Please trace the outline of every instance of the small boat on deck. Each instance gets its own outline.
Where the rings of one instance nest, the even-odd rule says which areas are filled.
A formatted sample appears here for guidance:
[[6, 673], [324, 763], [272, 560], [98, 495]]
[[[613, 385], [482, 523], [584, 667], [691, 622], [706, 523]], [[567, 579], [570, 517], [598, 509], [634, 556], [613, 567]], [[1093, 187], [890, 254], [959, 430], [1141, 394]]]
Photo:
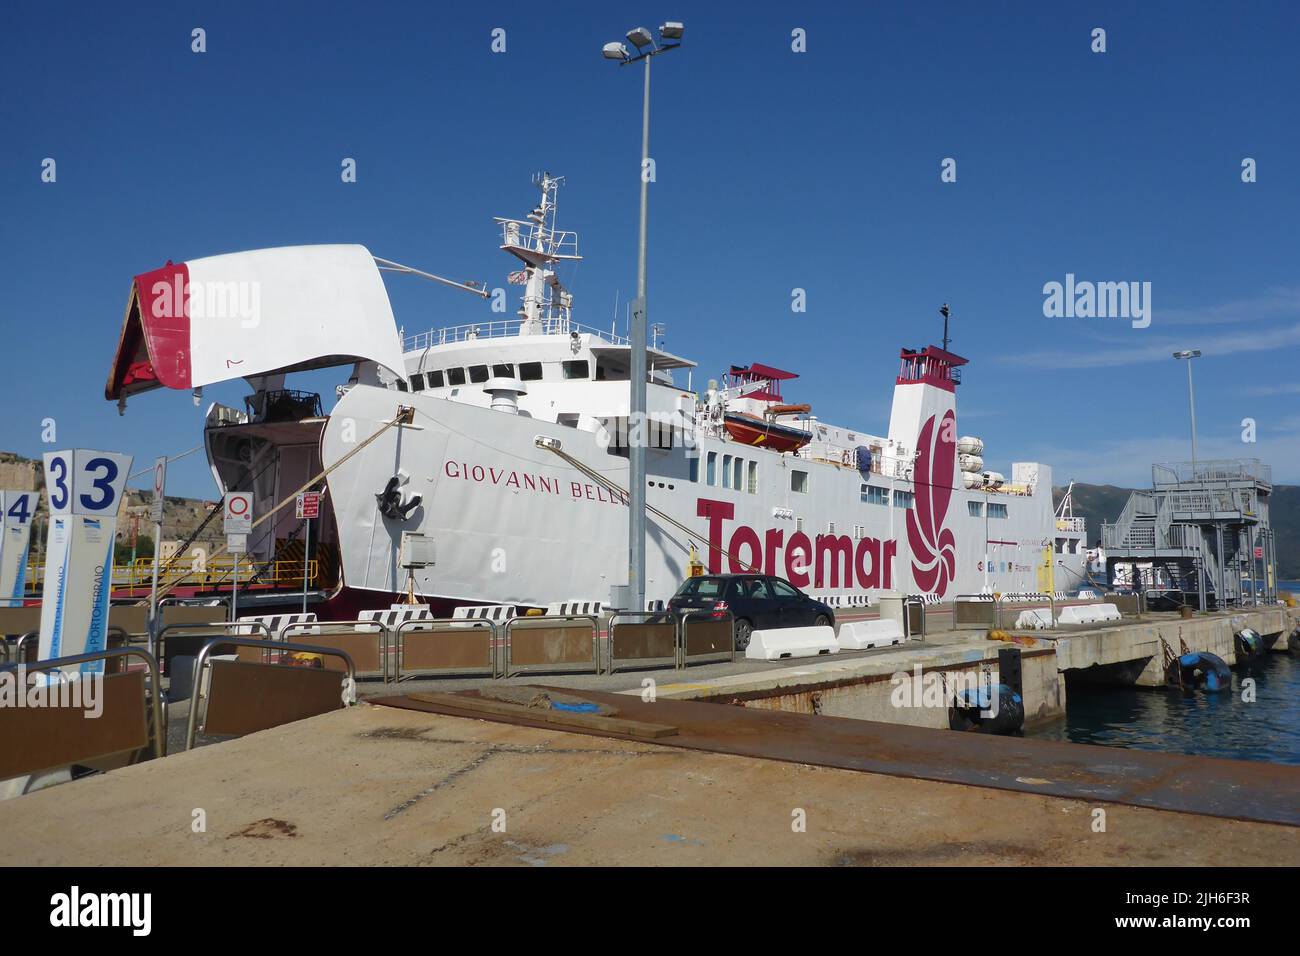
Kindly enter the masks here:
[[742, 412], [729, 412], [724, 417], [724, 426], [732, 439], [747, 445], [770, 448], [783, 453], [796, 451], [811, 441], [811, 433], [802, 429]]

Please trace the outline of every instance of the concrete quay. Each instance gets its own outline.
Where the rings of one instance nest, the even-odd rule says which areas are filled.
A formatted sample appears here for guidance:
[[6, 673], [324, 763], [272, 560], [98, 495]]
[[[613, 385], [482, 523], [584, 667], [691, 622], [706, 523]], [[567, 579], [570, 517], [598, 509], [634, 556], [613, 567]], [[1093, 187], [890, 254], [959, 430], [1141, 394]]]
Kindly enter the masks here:
[[[692, 665], [684, 670], [626, 666], [612, 675], [585, 673], [545, 674], [548, 685], [643, 695], [651, 682], [657, 698], [728, 703], [759, 709], [850, 718], [940, 729], [949, 727], [945, 688], [998, 676], [999, 650], [1018, 647], [1027, 726], [1064, 717], [1069, 680], [1155, 688], [1163, 686], [1161, 637], [1178, 654], [1181, 640], [1192, 651], [1211, 651], [1234, 665], [1233, 632], [1249, 626], [1262, 634], [1275, 651], [1286, 652], [1286, 636], [1297, 625], [1295, 608], [1275, 607], [1211, 613], [1184, 620], [1175, 613], [1151, 612], [1117, 621], [1087, 625], [1064, 625], [1052, 630], [1007, 630], [1014, 643], [988, 639], [982, 630], [952, 630], [952, 607], [940, 605], [927, 610], [927, 635], [904, 644], [819, 657], [779, 661], [750, 661], [739, 655], [735, 662]], [[543, 675], [532, 673], [499, 680], [431, 678], [404, 680], [397, 686], [403, 691], [460, 690], [537, 682]], [[365, 681], [358, 686], [363, 697], [388, 694], [393, 686]], [[840, 620], [871, 619], [873, 611], [842, 612]], [[1018, 605], [1005, 619], [1035, 605]]]

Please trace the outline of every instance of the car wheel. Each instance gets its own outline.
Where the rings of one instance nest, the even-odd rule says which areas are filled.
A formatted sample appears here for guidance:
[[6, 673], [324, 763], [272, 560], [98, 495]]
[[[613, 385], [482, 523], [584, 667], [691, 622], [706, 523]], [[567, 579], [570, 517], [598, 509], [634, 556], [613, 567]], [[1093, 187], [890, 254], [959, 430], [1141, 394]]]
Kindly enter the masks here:
[[744, 619], [740, 619], [735, 622], [734, 629], [735, 650], [741, 651], [745, 650], [748, 646], [750, 642], [753, 626], [751, 622]]
[[824, 626], [828, 627], [831, 626], [831, 621], [825, 614], [819, 614], [815, 619], [814, 626], [822, 627]]

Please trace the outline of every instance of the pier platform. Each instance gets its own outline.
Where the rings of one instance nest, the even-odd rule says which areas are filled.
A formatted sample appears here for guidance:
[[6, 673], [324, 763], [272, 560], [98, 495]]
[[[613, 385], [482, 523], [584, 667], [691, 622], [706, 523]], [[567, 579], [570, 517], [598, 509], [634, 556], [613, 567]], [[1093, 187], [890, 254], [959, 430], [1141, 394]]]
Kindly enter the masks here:
[[[1138, 802], [1144, 793], [1176, 795], [1191, 759], [1148, 753], [1135, 758], [1150, 767], [1165, 757], [1166, 769], [1141, 781], [1125, 772], [1131, 752], [1027, 740], [1014, 741], [685, 702], [662, 702], [660, 713], [681, 721], [682, 707], [728, 721], [758, 749], [770, 727], [783, 726], [780, 756], [720, 752], [366, 704], [0, 803], [0, 827], [12, 865], [548, 865], [1202, 865], [1216, 864], [1293, 865], [1300, 856], [1300, 828], [1111, 802], [1115, 788], [1055, 797], [1048, 792], [1065, 784], [1058, 749], [1095, 754], [1090, 771], [1102, 780], [1111, 772]], [[966, 751], [974, 773], [985, 758], [989, 777], [1025, 777], [1018, 791], [883, 772], [919, 733]], [[1198, 760], [1197, 765], [1230, 764], [1248, 776], [1273, 775], [1258, 791], [1295, 800], [1298, 769]], [[914, 753], [897, 766], [916, 768], [923, 757]], [[998, 761], [988, 755], [994, 747], [1017, 755]]]
[[[1187, 620], [1172, 612], [1147, 612], [1140, 617], [1087, 625], [1066, 625], [1050, 630], [1005, 630], [1015, 644], [987, 639], [983, 630], [952, 630], [952, 605], [927, 609], [928, 632], [923, 639], [865, 651], [842, 651], [836, 655], [779, 661], [750, 661], [739, 654], [735, 662], [692, 665], [686, 669], [625, 667], [612, 674], [526, 674], [506, 679], [444, 678], [403, 680], [397, 687], [403, 691], [451, 690], [543, 682], [560, 687], [640, 695], [650, 681], [658, 698], [740, 704], [750, 708], [870, 720], [946, 730], [948, 711], [925, 695], [930, 682], [998, 672], [998, 651], [1009, 646], [1018, 647], [1027, 727], [1064, 717], [1070, 680], [1156, 688], [1163, 686], [1161, 638], [1177, 653], [1181, 641], [1192, 651], [1211, 651], [1234, 665], [1233, 632], [1250, 626], [1272, 641], [1273, 650], [1286, 651], [1286, 636], [1296, 625], [1295, 610], [1279, 607], [1209, 613]], [[391, 695], [393, 685], [362, 681], [357, 691], [366, 698]], [[840, 620], [871, 619], [873, 612], [842, 612]]]

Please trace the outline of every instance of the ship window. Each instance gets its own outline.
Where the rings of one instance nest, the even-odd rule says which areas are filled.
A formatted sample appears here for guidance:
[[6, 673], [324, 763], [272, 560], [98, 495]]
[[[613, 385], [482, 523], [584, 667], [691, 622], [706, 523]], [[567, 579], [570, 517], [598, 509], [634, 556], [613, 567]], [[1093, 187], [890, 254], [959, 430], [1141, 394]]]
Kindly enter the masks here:
[[471, 383], [482, 383], [487, 381], [489, 377], [488, 370], [486, 365], [478, 365], [469, 367], [469, 376]]
[[796, 523], [796, 532], [803, 532], [803, 517], [796, 517], [795, 521]]
[[395, 384], [398, 390], [402, 392], [408, 392], [408, 386], [405, 380], [397, 379]]
[[671, 449], [673, 445], [673, 430], [670, 422], [662, 421], [657, 417], [650, 417], [647, 423], [649, 434], [649, 447], [661, 449]]
[[734, 460], [733, 466], [732, 481], [732, 488], [737, 491], [741, 490], [742, 472], [743, 460], [738, 457]]
[[896, 490], [894, 493], [894, 506], [898, 508], [912, 508], [914, 503], [914, 493]]
[[447, 371], [447, 380], [449, 385], [454, 386], [462, 386], [467, 382], [464, 368], [449, 368]]
[[424, 390], [425, 384], [424, 374], [420, 373], [416, 373], [409, 378], [410, 387], [412, 392], [418, 392]]
[[426, 373], [427, 385], [429, 389], [440, 388], [444, 386], [444, 374], [440, 369]]
[[541, 380], [543, 376], [542, 371], [542, 363], [538, 362], [527, 362], [519, 364], [519, 376], [522, 381], [534, 381]]
[[706, 474], [706, 484], [712, 486], [716, 484], [717, 453], [711, 451], [707, 453]]
[[792, 470], [790, 486], [792, 492], [803, 493], [808, 493], [808, 473], [803, 471], [796, 470]]
[[748, 464], [747, 489], [748, 493], [757, 495], [758, 483], [757, 462], [751, 460]]
[[699, 460], [698, 455], [688, 457], [689, 467], [689, 480], [693, 483], [698, 483], [699, 479]]
[[515, 373], [513, 364], [505, 363], [507, 364], [496, 364], [492, 366], [492, 375], [498, 377], [502, 377], [513, 378]]
[[975, 501], [968, 501], [968, 512], [971, 517], [982, 517], [982, 503]]
[[988, 518], [1000, 518], [1004, 519], [1008, 517], [1007, 505], [999, 503], [990, 503], [988, 506]]
[[872, 504], [881, 505], [888, 505], [888, 493], [887, 489], [874, 486], [867, 484], [862, 484], [860, 496], [861, 501]]
[[590, 377], [589, 364], [587, 360], [571, 360], [562, 363], [563, 369], [563, 377], [566, 379], [586, 379]]
[[728, 455], [723, 455], [721, 476], [719, 484], [724, 488], [729, 488], [731, 484], [732, 464], [732, 456]]

